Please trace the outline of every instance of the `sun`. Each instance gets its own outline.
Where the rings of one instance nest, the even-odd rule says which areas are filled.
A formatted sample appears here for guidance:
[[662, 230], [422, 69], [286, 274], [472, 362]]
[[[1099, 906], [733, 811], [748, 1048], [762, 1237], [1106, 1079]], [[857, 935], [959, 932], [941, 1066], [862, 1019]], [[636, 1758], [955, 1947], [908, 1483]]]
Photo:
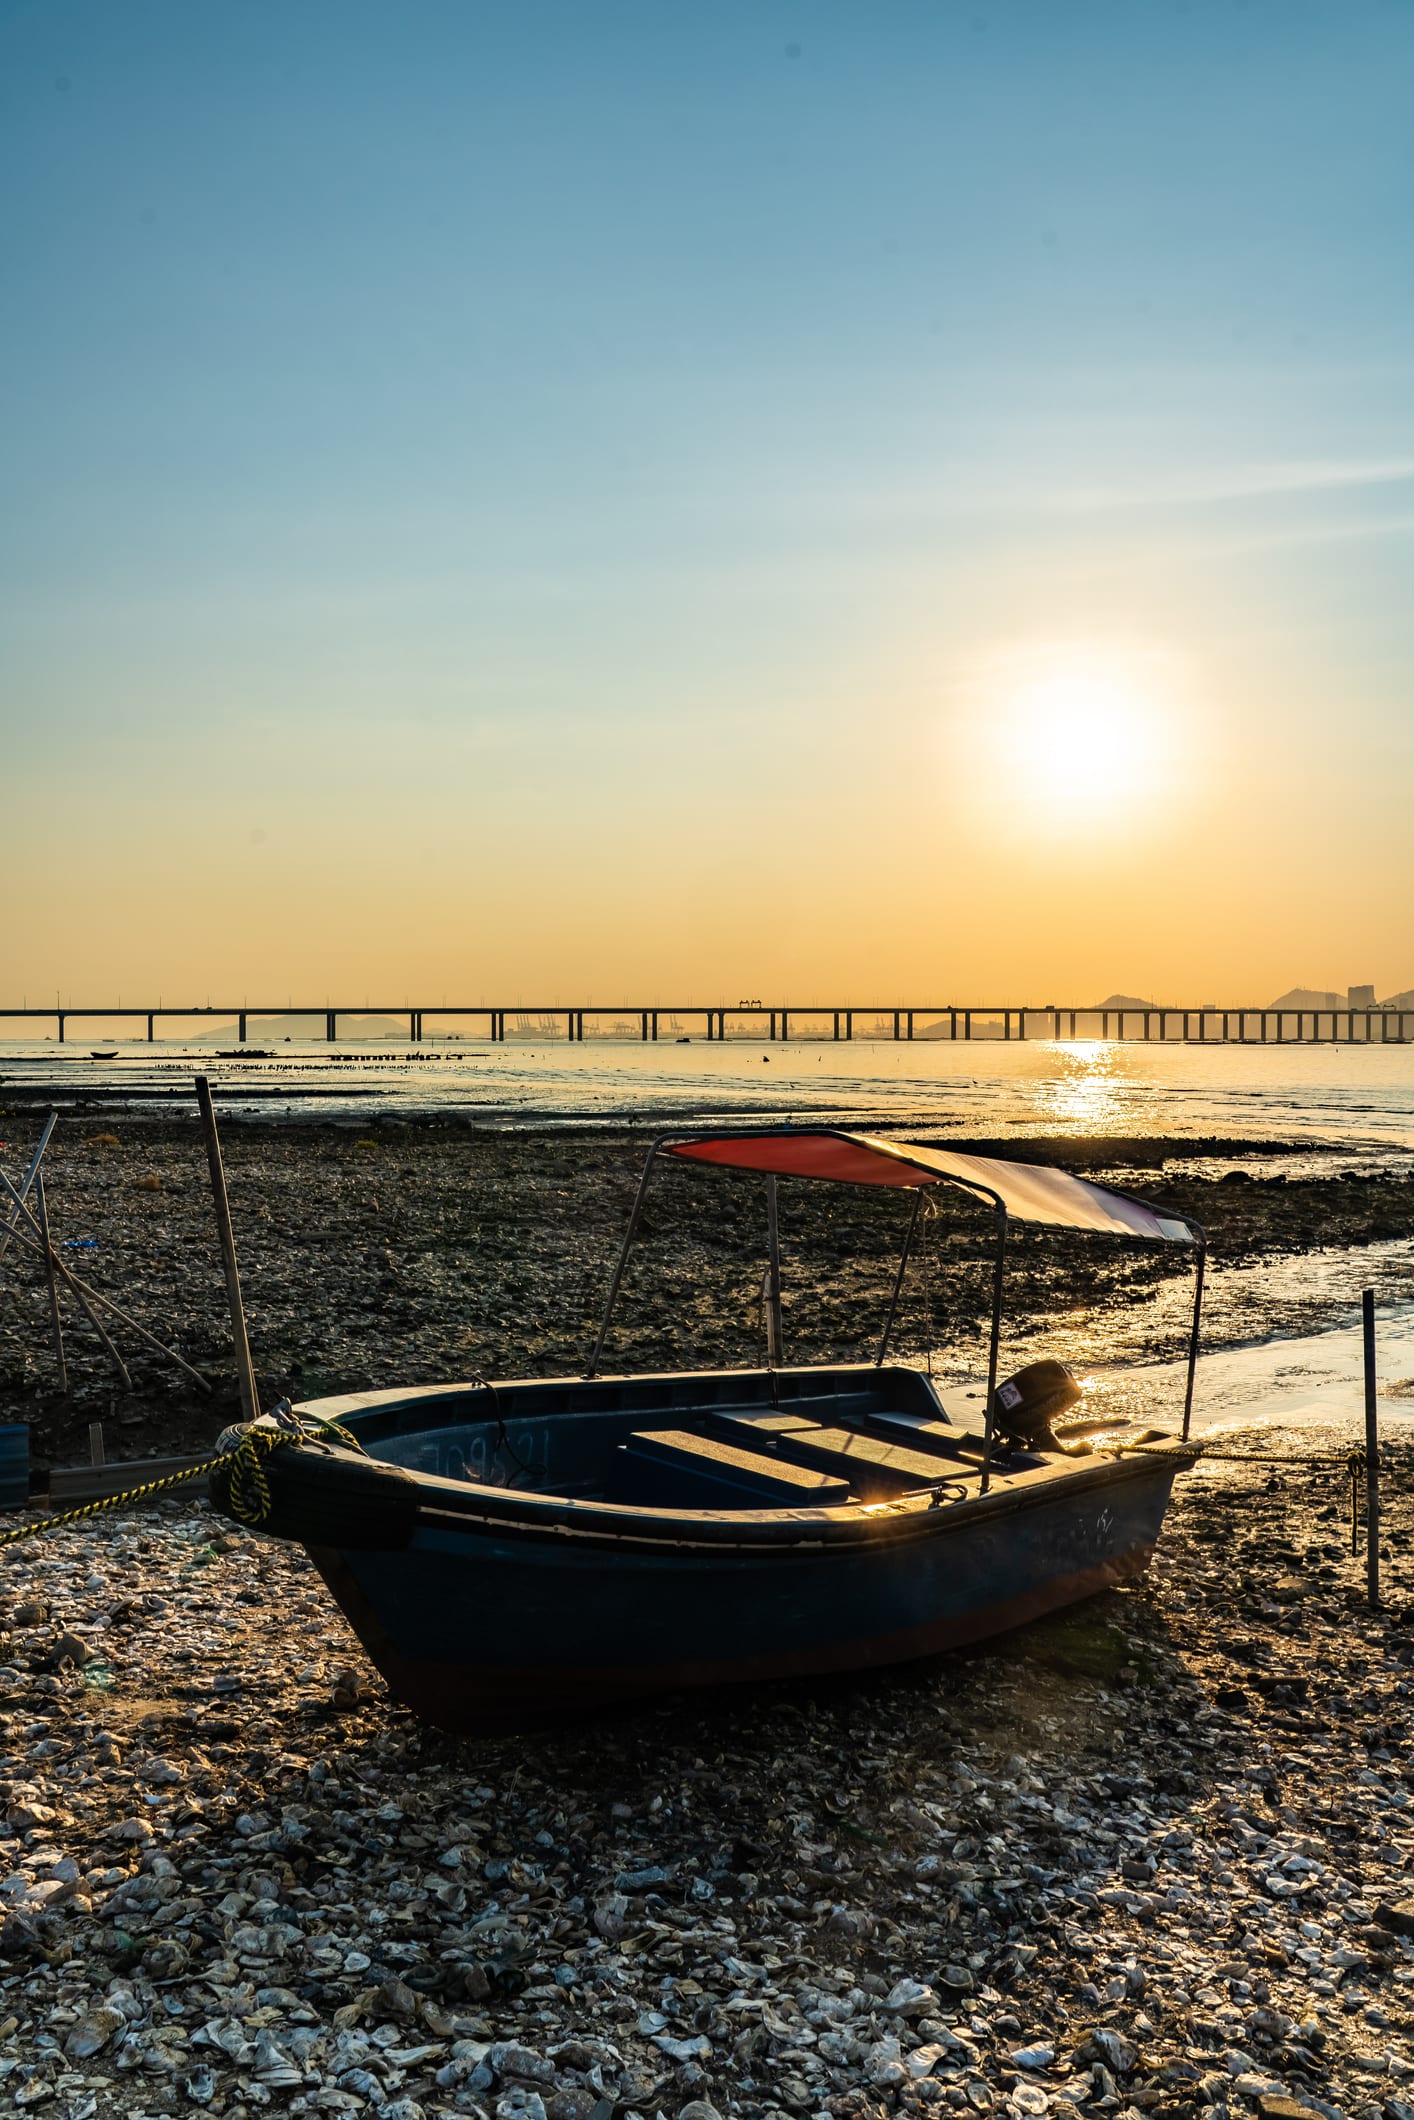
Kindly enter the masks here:
[[994, 731], [1011, 790], [1043, 800], [1098, 807], [1112, 812], [1157, 794], [1164, 781], [1169, 748], [1167, 708], [1153, 671], [1090, 651], [1055, 649], [1027, 657], [1025, 668], [1009, 670], [995, 691]]

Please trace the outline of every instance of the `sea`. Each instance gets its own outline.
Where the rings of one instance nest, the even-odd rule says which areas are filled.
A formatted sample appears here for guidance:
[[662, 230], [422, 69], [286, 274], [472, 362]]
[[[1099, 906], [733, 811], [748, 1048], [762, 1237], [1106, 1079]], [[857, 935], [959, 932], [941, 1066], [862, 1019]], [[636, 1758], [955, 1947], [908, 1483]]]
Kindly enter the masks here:
[[197, 1040], [84, 1047], [41, 1040], [0, 1046], [0, 1093], [48, 1094], [59, 1109], [74, 1102], [140, 1109], [189, 1098], [195, 1071], [210, 1076], [225, 1111], [328, 1119], [448, 1113], [499, 1125], [749, 1122], [787, 1116], [885, 1129], [904, 1124], [983, 1138], [1094, 1136], [1299, 1142], [1315, 1153], [1402, 1166], [1414, 1155], [1414, 1045], [1228, 1045], [1141, 1041], [840, 1041], [773, 1043], [742, 1037], [724, 1041], [510, 1040], [500, 1045], [451, 1039], [391, 1048], [303, 1041], [241, 1052]]

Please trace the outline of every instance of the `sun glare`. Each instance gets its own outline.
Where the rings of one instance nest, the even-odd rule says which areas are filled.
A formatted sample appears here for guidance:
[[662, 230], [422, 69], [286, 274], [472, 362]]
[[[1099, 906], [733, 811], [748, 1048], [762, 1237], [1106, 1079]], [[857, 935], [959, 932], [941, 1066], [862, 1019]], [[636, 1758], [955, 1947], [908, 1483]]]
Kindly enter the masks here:
[[1011, 791], [1034, 799], [1101, 808], [1111, 813], [1140, 805], [1158, 793], [1169, 777], [1169, 717], [1162, 672], [1139, 657], [1128, 658], [1058, 648], [1029, 655], [999, 672], [992, 688], [993, 732]]

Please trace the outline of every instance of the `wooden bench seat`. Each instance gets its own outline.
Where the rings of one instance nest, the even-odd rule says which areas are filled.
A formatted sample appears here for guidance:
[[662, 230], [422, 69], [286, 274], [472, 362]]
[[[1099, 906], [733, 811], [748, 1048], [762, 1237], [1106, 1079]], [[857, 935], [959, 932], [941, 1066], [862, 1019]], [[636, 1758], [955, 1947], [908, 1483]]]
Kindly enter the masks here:
[[819, 1469], [781, 1460], [766, 1452], [682, 1430], [637, 1432], [617, 1448], [634, 1498], [663, 1507], [839, 1507], [851, 1499], [850, 1483], [839, 1471]]
[[[772, 1431], [773, 1456], [782, 1463], [813, 1468], [847, 1478], [854, 1492], [866, 1501], [884, 1499], [932, 1485], [943, 1475], [944, 1467], [938, 1454], [850, 1429], [812, 1425], [783, 1427]], [[760, 1423], [751, 1417], [717, 1413], [713, 1418], [736, 1430], [747, 1430], [765, 1442]]]
[[984, 1438], [975, 1432], [943, 1421], [925, 1420], [884, 1410], [869, 1415], [869, 1427], [887, 1432], [889, 1439], [941, 1457], [974, 1462], [980, 1461], [984, 1446]]

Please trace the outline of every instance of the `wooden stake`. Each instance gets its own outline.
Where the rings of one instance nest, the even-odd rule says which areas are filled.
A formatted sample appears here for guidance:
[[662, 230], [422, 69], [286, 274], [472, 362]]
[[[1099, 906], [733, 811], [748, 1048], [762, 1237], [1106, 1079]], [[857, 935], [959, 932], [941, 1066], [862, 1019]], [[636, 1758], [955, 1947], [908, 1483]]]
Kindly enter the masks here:
[[41, 1175], [36, 1175], [35, 1191], [36, 1195], [37, 1218], [45, 1248], [45, 1266], [51, 1318], [51, 1327], [61, 1393], [67, 1397], [69, 1388], [63, 1340], [62, 1323], [53, 1248], [50, 1237], [44, 1181]]
[[1380, 1498], [1379, 1493], [1379, 1439], [1377, 1402], [1374, 1291], [1367, 1288], [1362, 1294], [1364, 1373], [1367, 1573], [1367, 1599], [1372, 1608], [1379, 1605]]
[[195, 1083], [211, 1177], [219, 1243], [231, 1317], [239, 1391], [244, 1418], [247, 1422], [257, 1420], [259, 1409], [242, 1299], [225, 1176], [210, 1086], [206, 1076], [196, 1076]]

